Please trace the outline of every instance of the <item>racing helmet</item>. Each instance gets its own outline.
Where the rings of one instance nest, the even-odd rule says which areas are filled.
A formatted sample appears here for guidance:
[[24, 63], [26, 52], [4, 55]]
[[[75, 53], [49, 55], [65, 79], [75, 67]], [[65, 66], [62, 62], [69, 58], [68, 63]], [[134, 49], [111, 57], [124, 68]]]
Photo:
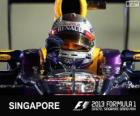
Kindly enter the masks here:
[[94, 46], [95, 34], [94, 30], [92, 26], [89, 21], [85, 18], [78, 14], [72, 13], [67, 13], [69, 14], [65, 14], [56, 20], [53, 25], [50, 33], [52, 35], [56, 35], [62, 39], [64, 43], [65, 44], [61, 47], [64, 49], [73, 50], [75, 51], [76, 49], [77, 51], [82, 50], [88, 50]]
[[[57, 19], [55, 21], [49, 34], [52, 36], [54, 35], [62, 39], [63, 40], [63, 44], [61, 47], [60, 57], [62, 58], [65, 58], [65, 60], [63, 59], [63, 63], [70, 64], [74, 61], [71, 59], [77, 60], [82, 62], [78, 64], [82, 64], [86, 62], [87, 63], [91, 62], [91, 58], [88, 57], [92, 54], [95, 42], [95, 33], [94, 29], [90, 23], [86, 18], [81, 16], [81, 15], [74, 13], [67, 13], [69, 14], [65, 14]], [[87, 56], [90, 60], [87, 61]], [[79, 60], [80, 59], [82, 60]]]

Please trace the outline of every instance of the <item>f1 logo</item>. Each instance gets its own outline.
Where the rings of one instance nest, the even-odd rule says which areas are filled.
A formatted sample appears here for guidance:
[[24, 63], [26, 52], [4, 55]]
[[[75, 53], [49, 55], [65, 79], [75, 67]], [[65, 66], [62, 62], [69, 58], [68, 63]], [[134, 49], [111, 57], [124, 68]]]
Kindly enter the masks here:
[[87, 108], [90, 102], [88, 101], [78, 101], [78, 102], [73, 110], [76, 111], [81, 111]]

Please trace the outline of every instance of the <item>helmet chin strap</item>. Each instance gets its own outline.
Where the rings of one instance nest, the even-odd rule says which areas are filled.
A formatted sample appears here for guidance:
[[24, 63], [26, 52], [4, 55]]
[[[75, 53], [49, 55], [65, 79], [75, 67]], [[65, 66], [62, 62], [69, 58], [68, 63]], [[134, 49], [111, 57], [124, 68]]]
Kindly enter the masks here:
[[71, 68], [71, 66], [75, 66], [77, 68], [83, 68], [91, 63], [93, 59], [92, 58], [94, 50], [94, 47], [89, 50], [91, 51], [85, 52], [73, 51], [65, 50], [61, 50], [59, 54], [59, 59], [66, 67]]

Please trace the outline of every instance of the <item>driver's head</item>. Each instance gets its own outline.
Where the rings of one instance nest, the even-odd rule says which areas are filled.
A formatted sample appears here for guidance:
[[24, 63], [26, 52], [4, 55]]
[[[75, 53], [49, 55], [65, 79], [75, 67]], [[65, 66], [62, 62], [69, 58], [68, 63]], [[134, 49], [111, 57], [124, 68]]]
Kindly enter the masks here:
[[55, 21], [50, 32], [49, 38], [47, 40], [47, 48], [48, 52], [50, 51], [54, 51], [54, 48], [58, 48], [59, 52], [58, 51], [59, 57], [59, 61], [66, 65], [69, 68], [74, 65], [78, 68], [80, 68], [84, 66], [89, 65], [93, 60], [92, 56], [93, 56], [94, 47], [95, 41], [95, 35], [94, 30], [89, 21], [85, 18], [77, 14], [73, 13], [68, 13], [70, 14], [65, 14], [59, 18]]
[[77, 14], [73, 13], [68, 13], [70, 14], [65, 14], [59, 18], [55, 21], [50, 32], [51, 37], [52, 36], [54, 35], [62, 39], [63, 41], [63, 45], [60, 47], [64, 50], [77, 51], [89, 51], [94, 45], [95, 35], [94, 30], [92, 26], [89, 21], [85, 18]]

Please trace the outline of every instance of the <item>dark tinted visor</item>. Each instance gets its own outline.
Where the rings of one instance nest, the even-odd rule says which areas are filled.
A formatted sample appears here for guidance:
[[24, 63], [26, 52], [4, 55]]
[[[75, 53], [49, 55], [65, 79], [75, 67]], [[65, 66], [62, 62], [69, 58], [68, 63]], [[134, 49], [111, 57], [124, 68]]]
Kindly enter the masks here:
[[73, 31], [68, 31], [64, 32], [59, 32], [58, 36], [64, 41], [64, 43], [62, 47], [64, 49], [75, 50], [88, 51], [93, 43], [87, 39], [85, 35], [81, 33]]

